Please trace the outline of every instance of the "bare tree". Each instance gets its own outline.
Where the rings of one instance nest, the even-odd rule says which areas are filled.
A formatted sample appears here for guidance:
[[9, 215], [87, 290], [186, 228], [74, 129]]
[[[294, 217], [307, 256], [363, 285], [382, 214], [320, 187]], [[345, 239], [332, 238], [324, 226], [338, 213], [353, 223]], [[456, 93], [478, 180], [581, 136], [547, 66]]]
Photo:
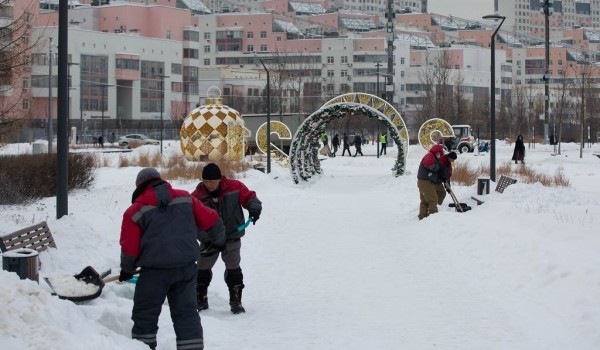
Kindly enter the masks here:
[[576, 92], [578, 89], [578, 94], [580, 105], [577, 109], [577, 118], [580, 124], [580, 158], [583, 158], [583, 150], [585, 146], [585, 133], [586, 117], [593, 109], [598, 107], [597, 89], [594, 86], [594, 79], [598, 74], [598, 67], [592, 65], [587, 62], [580, 62], [577, 66], [577, 77], [576, 82], [577, 86], [575, 90]]
[[557, 93], [555, 101], [554, 119], [558, 118], [558, 136], [557, 134], [558, 148], [557, 153], [561, 155], [562, 129], [565, 119], [571, 120], [573, 112], [572, 109], [572, 99], [571, 95], [574, 87], [573, 84], [569, 78], [569, 68], [559, 71], [560, 75], [559, 85], [555, 88]]
[[[28, 123], [29, 117], [28, 106], [23, 99], [28, 89], [24, 89], [22, 79], [23, 73], [30, 65], [30, 51], [39, 43], [30, 41], [31, 22], [33, 21], [31, 8], [29, 7], [16, 13], [11, 0], [0, 0], [0, 13], [3, 17], [11, 19], [6, 25], [0, 25], [0, 143], [6, 142], [9, 136], [23, 125]], [[32, 2], [30, 6], [38, 4]]]
[[425, 94], [420, 107], [421, 116], [427, 119], [432, 117], [436, 117], [445, 119], [453, 115], [453, 87], [454, 77], [450, 56], [446, 49], [438, 52], [435, 56], [430, 57], [429, 52], [426, 59], [426, 65], [419, 70], [418, 75], [420, 82], [423, 86]]

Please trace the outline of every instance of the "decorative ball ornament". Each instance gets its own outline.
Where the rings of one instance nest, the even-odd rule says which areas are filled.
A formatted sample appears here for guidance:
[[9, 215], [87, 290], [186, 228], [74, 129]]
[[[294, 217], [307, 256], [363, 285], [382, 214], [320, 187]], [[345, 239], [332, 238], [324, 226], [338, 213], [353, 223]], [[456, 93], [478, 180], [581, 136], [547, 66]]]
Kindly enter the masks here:
[[432, 146], [438, 143], [441, 137], [451, 137], [454, 135], [452, 127], [449, 123], [442, 119], [438, 118], [432, 118], [423, 123], [419, 130], [418, 135], [418, 139], [420, 144], [424, 149], [428, 151]]
[[239, 131], [240, 127], [245, 129], [245, 123], [240, 113], [236, 110], [221, 103], [221, 93], [217, 87], [210, 87], [207, 92], [206, 104], [192, 110], [183, 123], [180, 132], [180, 144], [182, 152], [186, 158], [191, 161], [209, 160], [216, 161], [223, 159], [240, 160], [243, 156], [243, 144], [246, 133]]

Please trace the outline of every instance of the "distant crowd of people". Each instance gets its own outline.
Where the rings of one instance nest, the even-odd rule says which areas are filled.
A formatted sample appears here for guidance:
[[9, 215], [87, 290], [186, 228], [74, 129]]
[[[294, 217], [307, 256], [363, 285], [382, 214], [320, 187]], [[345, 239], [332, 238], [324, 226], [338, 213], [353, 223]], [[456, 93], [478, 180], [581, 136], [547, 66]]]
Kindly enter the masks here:
[[[324, 130], [321, 134], [321, 140], [323, 147], [320, 152], [321, 154], [335, 157], [337, 153], [341, 142], [342, 148], [342, 156], [345, 156], [346, 152], [347, 152], [349, 156], [355, 157], [358, 155], [364, 156], [362, 149], [362, 145], [367, 144], [368, 140], [363, 138], [358, 134], [354, 135], [352, 139], [347, 133], [343, 133], [340, 141], [340, 135], [336, 133], [332, 139], [330, 149], [328, 135]], [[386, 133], [382, 133], [380, 137], [381, 147], [380, 155], [387, 155], [387, 137]], [[352, 155], [351, 146], [354, 146], [355, 150], [354, 155]]]

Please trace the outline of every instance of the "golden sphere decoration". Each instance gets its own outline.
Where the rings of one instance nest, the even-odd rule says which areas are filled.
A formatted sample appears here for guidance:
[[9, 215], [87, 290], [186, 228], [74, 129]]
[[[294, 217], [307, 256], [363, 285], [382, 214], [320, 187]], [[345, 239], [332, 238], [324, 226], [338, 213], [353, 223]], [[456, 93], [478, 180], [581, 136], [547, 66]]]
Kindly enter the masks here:
[[187, 160], [194, 161], [208, 160], [217, 161], [222, 159], [239, 160], [243, 159], [243, 145], [245, 132], [241, 132], [240, 128], [245, 128], [245, 123], [240, 113], [236, 110], [221, 103], [221, 91], [216, 87], [210, 87], [207, 92], [206, 104], [198, 107], [191, 111], [184, 121], [180, 131], [180, 142], [181, 150]]
[[433, 145], [437, 144], [439, 139], [442, 137], [450, 137], [454, 135], [453, 130], [450, 124], [444, 120], [439, 118], [432, 118], [423, 123], [419, 130], [418, 135], [418, 139], [420, 144], [424, 149], [428, 151]]

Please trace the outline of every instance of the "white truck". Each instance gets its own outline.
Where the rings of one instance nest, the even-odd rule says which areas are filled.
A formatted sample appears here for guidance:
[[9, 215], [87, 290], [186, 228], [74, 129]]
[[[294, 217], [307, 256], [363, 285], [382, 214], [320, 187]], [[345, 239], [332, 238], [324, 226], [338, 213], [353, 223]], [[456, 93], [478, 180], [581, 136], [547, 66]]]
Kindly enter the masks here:
[[452, 125], [454, 136], [452, 137], [444, 137], [444, 142], [443, 144], [446, 149], [450, 151], [455, 150], [461, 153], [473, 152], [476, 148], [476, 143], [475, 138], [473, 135], [471, 125], [462, 124], [460, 125]]

